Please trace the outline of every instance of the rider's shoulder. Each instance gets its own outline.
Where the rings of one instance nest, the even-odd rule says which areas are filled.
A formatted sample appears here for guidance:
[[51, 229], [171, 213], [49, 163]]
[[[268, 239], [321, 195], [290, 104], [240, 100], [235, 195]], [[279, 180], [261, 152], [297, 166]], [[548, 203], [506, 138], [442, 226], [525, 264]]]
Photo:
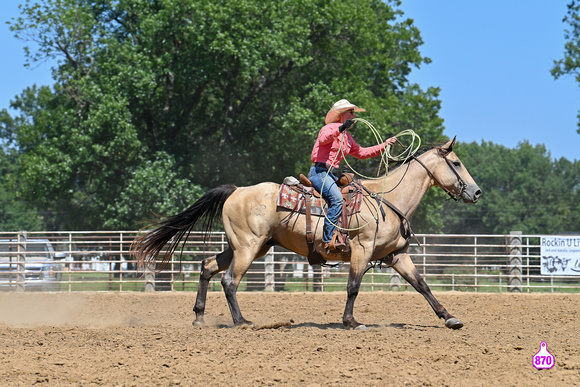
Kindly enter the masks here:
[[330, 131], [338, 129], [340, 127], [341, 123], [337, 122], [333, 122], [325, 125], [321, 128], [321, 131]]

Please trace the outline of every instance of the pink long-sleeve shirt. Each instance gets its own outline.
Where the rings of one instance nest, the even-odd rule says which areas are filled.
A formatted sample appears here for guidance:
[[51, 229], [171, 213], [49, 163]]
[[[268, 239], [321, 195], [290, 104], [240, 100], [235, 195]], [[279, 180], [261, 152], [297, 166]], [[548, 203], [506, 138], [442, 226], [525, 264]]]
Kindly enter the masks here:
[[342, 124], [338, 122], [325, 125], [320, 131], [316, 142], [313, 148], [311, 156], [312, 162], [324, 163], [333, 167], [338, 168], [340, 163], [346, 155], [351, 155], [359, 159], [364, 159], [378, 156], [385, 147], [385, 145], [381, 144], [370, 147], [362, 147], [355, 142], [349, 131], [339, 132], [339, 128]]

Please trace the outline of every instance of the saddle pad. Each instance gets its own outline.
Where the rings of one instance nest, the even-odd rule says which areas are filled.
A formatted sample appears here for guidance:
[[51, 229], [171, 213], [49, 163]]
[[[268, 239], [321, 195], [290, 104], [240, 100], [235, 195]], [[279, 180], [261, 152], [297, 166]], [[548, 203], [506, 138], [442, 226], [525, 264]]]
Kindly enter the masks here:
[[[306, 213], [306, 197], [302, 190], [312, 192], [315, 188], [300, 186], [290, 186], [283, 184], [280, 187], [277, 204], [280, 207], [300, 213]], [[351, 215], [360, 212], [362, 201], [362, 191], [351, 185], [341, 189], [346, 202], [347, 215]], [[323, 216], [328, 212], [328, 207], [325, 202], [321, 197], [316, 197], [310, 194], [311, 202], [311, 214], [317, 216]]]

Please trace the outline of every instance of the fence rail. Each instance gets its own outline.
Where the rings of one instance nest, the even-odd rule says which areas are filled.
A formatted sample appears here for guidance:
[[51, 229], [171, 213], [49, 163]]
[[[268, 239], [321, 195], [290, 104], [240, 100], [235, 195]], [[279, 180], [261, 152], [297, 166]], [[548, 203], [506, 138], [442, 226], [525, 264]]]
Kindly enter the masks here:
[[[44, 291], [180, 291], [197, 290], [199, 270], [203, 259], [224, 250], [228, 245], [222, 232], [212, 232], [205, 242], [201, 233], [192, 233], [183, 247], [173, 258], [165, 270], [156, 273], [139, 271], [129, 248], [137, 233], [122, 231], [110, 232], [0, 232], [0, 290], [25, 291], [39, 290]], [[540, 259], [540, 236], [514, 232], [507, 235], [465, 235], [417, 234], [420, 245], [414, 244], [408, 249], [413, 262], [433, 290], [448, 290], [480, 292], [580, 292], [580, 277], [541, 274]], [[348, 263], [337, 262], [335, 266], [310, 267], [305, 257], [278, 247], [273, 247], [266, 256], [255, 261], [240, 286], [240, 291], [264, 290], [269, 291], [332, 291], [345, 289], [349, 267]], [[409, 289], [409, 285], [391, 268], [375, 266], [364, 276], [361, 291], [387, 290], [392, 291]], [[211, 290], [221, 290], [220, 274], [211, 281]]]

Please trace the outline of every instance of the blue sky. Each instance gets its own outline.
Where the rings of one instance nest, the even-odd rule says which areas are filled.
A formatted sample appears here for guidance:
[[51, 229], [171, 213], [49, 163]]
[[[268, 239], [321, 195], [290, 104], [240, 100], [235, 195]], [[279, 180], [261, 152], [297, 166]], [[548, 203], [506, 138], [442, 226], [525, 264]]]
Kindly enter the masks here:
[[[580, 108], [580, 87], [570, 75], [554, 80], [550, 73], [554, 61], [563, 57], [565, 24], [561, 21], [566, 14], [568, 0], [493, 0], [479, 1], [457, 0], [434, 1], [422, 0], [403, 0], [401, 7], [407, 17], [415, 20], [425, 42], [420, 51], [434, 62], [412, 72], [411, 80], [424, 87], [433, 86], [440, 87], [442, 104], [441, 116], [445, 121], [445, 134], [451, 137], [456, 135], [459, 141], [468, 142], [485, 140], [512, 148], [525, 139], [532, 144], [544, 144], [554, 158], [565, 157], [570, 160], [580, 159], [580, 136], [577, 132], [577, 115]], [[18, 8], [19, 0], [3, 0], [0, 30], [0, 45], [2, 52], [0, 63], [0, 109], [8, 108], [9, 102], [28, 85], [52, 85], [50, 64], [41, 64], [31, 69], [24, 68], [25, 59], [23, 49], [26, 44], [14, 38], [5, 22], [19, 15]]]
[[571, 75], [555, 80], [550, 73], [554, 61], [563, 58], [565, 40], [564, 33], [566, 26], [562, 21], [566, 13], [569, 0], [488, 0], [484, 1], [454, 0], [437, 1], [417, 0], [403, 0], [401, 7], [406, 17], [414, 20], [425, 42], [420, 52], [434, 61], [412, 74], [411, 79], [424, 87], [437, 86], [442, 89], [440, 97], [442, 101], [441, 117], [445, 119], [445, 134], [464, 142], [485, 140], [512, 148], [526, 139], [532, 144], [544, 144], [554, 158], [565, 157], [570, 160], [580, 159], [580, 136], [577, 132], [577, 115], [580, 108], [580, 88]]

